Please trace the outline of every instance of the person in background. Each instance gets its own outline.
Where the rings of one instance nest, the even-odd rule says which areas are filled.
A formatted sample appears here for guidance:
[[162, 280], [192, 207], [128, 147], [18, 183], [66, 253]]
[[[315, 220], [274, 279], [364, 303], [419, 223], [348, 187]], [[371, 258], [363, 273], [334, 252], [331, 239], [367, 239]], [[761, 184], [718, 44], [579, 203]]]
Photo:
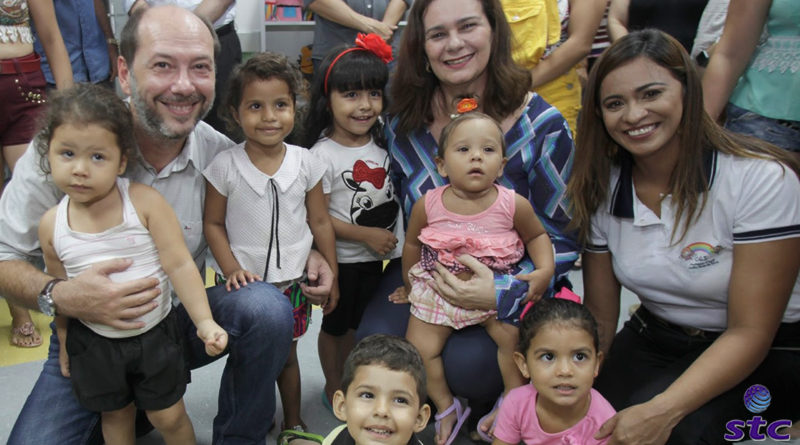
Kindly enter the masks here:
[[[531, 88], [562, 113], [575, 137], [581, 101], [581, 87], [577, 69], [585, 57], [590, 53], [594, 39], [603, 16], [607, 0], [537, 0], [532, 3], [540, 5], [539, 9], [533, 8], [529, 0], [502, 0], [504, 12], [515, 38], [513, 49], [514, 61], [530, 71], [532, 81]], [[532, 15], [535, 10], [539, 14]]]
[[[609, 444], [723, 444], [727, 421], [751, 416], [741, 398], [754, 383], [766, 386], [773, 396], [768, 409], [759, 415], [768, 421], [800, 418], [796, 395], [800, 379], [800, 279], [800, 161], [786, 151], [753, 138], [743, 137], [720, 128], [704, 111], [700, 77], [691, 58], [678, 41], [662, 31], [651, 29], [630, 33], [613, 44], [592, 68], [583, 107], [599, 112], [598, 118], [582, 120], [569, 192], [574, 224], [586, 246], [583, 264], [584, 301], [599, 323], [600, 347], [606, 358], [594, 387], [619, 411], [598, 431], [596, 438], [610, 437]], [[617, 334], [622, 285], [638, 296], [641, 304]]]
[[226, 88], [233, 68], [242, 62], [242, 52], [241, 43], [235, 27], [236, 0], [125, 0], [125, 7], [129, 15], [137, 8], [142, 7], [164, 5], [174, 5], [193, 11], [198, 15], [212, 22], [220, 44], [220, 51], [216, 60], [215, 83], [216, 97], [210, 110], [203, 120], [216, 130], [237, 142], [242, 142], [236, 131], [229, 131], [220, 113], [219, 106], [220, 102], [226, 93]]
[[331, 50], [342, 45], [350, 45], [355, 39], [359, 32], [367, 34], [374, 33], [393, 46], [395, 53], [399, 45], [400, 38], [396, 38], [395, 33], [398, 23], [410, 6], [413, 0], [304, 0], [304, 6], [314, 12], [315, 18], [314, 38], [312, 46], [312, 59], [315, 73], [322, 60]]
[[[56, 19], [52, 0], [8, 0], [0, 8], [0, 57], [0, 194], [2, 194], [6, 180], [6, 169], [12, 173], [16, 163], [33, 137], [35, 130], [35, 123], [46, 102], [46, 83], [41, 67], [39, 55], [33, 50], [33, 32], [40, 36], [43, 51], [53, 62], [53, 75], [58, 87], [63, 89], [71, 86], [73, 82], [69, 59]], [[42, 344], [42, 338], [26, 308], [8, 303], [12, 321], [10, 340], [12, 345], [20, 347], [35, 347]]]
[[706, 112], [717, 120], [726, 111], [725, 127], [734, 132], [751, 135], [795, 153], [800, 152], [800, 85], [800, 9], [794, 0], [730, 0], [726, 21], [722, 36], [716, 46], [703, 77], [703, 88]]
[[[113, 89], [116, 76], [116, 68], [118, 53], [118, 43], [114, 36], [106, 6], [105, 0], [53, 0], [57, 22], [70, 59], [74, 81], [99, 84]], [[44, 51], [38, 33], [34, 33], [34, 48], [42, 58], [42, 67], [49, 89], [55, 88], [55, 81], [52, 68]]]
[[702, 74], [709, 61], [710, 56], [723, 31], [726, 18], [729, 0], [709, 0], [699, 21], [694, 43], [690, 52], [690, 56], [697, 64]]
[[609, 47], [611, 42], [608, 30], [608, 18], [610, 2], [612, 0], [606, 0], [606, 5], [605, 10], [596, 34], [593, 41], [592, 48], [586, 59], [586, 66], [583, 68], [583, 72], [579, 71], [579, 77], [581, 80], [581, 85], [585, 88], [586, 81], [588, 77], [588, 73], [599, 56]]
[[608, 27], [612, 42], [620, 38], [631, 31], [649, 28], [659, 29], [676, 38], [688, 52], [692, 48], [700, 19], [707, 4], [708, 0], [611, 0], [609, 8]]

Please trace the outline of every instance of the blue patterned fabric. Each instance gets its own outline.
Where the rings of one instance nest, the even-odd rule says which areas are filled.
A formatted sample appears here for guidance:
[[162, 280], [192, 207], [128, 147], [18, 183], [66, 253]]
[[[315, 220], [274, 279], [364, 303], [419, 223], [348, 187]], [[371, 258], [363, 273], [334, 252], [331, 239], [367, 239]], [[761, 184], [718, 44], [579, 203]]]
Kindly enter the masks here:
[[[512, 189], [529, 200], [542, 223], [549, 233], [556, 251], [556, 270], [554, 282], [566, 275], [579, 254], [575, 233], [567, 233], [566, 227], [570, 220], [566, 195], [566, 184], [572, 168], [574, 145], [562, 115], [535, 93], [520, 117], [505, 135], [507, 163], [498, 183]], [[438, 147], [433, 135], [426, 129], [418, 129], [407, 135], [397, 133], [398, 119], [392, 116], [385, 127], [389, 150], [392, 160], [391, 168], [395, 189], [399, 194], [406, 221], [413, 205], [427, 190], [448, 183], [437, 172], [434, 160]], [[497, 276], [495, 281], [498, 289], [498, 318], [502, 319], [519, 313], [519, 301], [527, 290], [527, 285], [509, 276]], [[531, 272], [534, 266], [527, 255], [518, 266], [520, 272]]]

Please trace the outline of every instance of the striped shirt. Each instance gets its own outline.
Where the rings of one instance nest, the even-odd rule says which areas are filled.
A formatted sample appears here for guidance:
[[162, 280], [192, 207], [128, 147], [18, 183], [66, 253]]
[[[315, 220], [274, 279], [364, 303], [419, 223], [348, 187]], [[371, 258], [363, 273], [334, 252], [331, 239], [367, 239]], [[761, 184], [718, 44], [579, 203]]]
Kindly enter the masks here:
[[611, 43], [608, 31], [608, 19], [609, 5], [607, 4], [604, 14], [594, 38], [588, 58], [597, 58], [609, 47]]

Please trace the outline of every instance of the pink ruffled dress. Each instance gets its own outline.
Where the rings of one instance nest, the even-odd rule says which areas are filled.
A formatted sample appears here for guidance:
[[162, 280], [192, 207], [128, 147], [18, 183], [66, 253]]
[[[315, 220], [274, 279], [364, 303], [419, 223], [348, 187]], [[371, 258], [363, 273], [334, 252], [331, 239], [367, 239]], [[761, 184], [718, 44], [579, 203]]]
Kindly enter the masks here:
[[428, 225], [422, 229], [419, 238], [422, 245], [421, 260], [408, 271], [412, 288], [409, 297], [411, 304], [411, 314], [423, 321], [434, 324], [448, 326], [458, 329], [483, 322], [494, 315], [496, 311], [470, 310], [450, 304], [435, 292], [430, 284], [433, 280], [431, 273], [437, 260], [455, 274], [468, 270], [455, 259], [462, 254], [472, 255], [496, 272], [505, 273], [523, 257], [525, 249], [523, 242], [513, 226], [515, 207], [515, 191], [495, 184], [499, 194], [494, 203], [487, 209], [475, 215], [461, 215], [448, 211], [443, 205], [442, 196], [448, 185], [429, 190], [425, 196], [425, 207]]

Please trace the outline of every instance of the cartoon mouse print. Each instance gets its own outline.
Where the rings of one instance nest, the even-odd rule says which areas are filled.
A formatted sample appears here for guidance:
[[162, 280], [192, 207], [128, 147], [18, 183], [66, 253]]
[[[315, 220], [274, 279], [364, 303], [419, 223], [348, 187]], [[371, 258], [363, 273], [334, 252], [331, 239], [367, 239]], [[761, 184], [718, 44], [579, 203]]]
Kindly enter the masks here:
[[372, 167], [362, 160], [356, 161], [351, 170], [342, 172], [342, 178], [346, 186], [353, 191], [350, 209], [350, 219], [353, 224], [364, 226], [384, 228], [390, 231], [394, 231], [399, 207], [395, 195], [392, 183], [387, 173], [388, 155], [384, 160], [383, 166], [377, 166]]

